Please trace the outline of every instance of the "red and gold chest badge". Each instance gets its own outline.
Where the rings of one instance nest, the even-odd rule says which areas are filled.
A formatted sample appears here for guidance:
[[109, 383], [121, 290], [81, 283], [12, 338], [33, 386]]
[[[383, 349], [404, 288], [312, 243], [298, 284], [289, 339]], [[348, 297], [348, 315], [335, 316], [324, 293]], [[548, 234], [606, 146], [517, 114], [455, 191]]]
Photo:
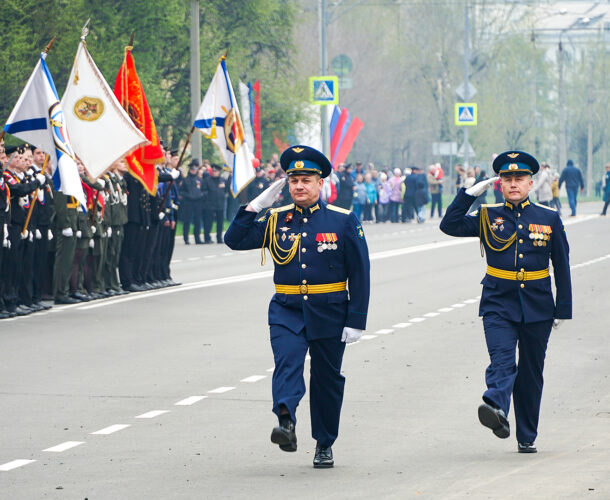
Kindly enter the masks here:
[[318, 244], [317, 248], [318, 252], [322, 252], [326, 250], [337, 250], [338, 246], [337, 244], [338, 238], [336, 233], [317, 233], [315, 239]]
[[493, 231], [495, 231], [499, 229], [500, 231], [504, 230], [504, 224], [505, 220], [501, 217], [497, 217], [496, 219], [495, 217], [494, 223], [490, 226]]

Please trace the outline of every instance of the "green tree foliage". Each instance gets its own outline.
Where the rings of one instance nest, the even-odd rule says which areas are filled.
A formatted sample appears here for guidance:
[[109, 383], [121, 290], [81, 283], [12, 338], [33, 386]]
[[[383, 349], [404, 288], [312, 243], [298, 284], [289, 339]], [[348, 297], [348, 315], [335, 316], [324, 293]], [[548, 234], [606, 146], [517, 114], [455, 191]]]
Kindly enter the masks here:
[[[0, 17], [0, 42], [3, 49], [0, 53], [0, 120], [6, 121], [41, 52], [52, 37], [57, 34], [57, 41], [46, 59], [61, 97], [66, 84], [84, 23], [91, 18], [86, 46], [112, 88], [131, 34], [135, 34], [133, 56], [160, 134], [165, 141], [176, 148], [191, 128], [189, 70], [190, 0], [116, 0], [109, 2], [98, 0], [4, 0]], [[245, 82], [260, 79], [262, 99], [263, 153], [268, 155], [275, 151], [269, 130], [288, 130], [297, 119], [299, 101], [304, 97], [291, 90], [295, 87], [290, 61], [292, 50], [291, 36], [294, 13], [293, 3], [286, 0], [243, 0], [237, 1], [208, 0], [200, 3], [201, 77], [202, 92], [206, 91], [221, 55], [229, 48], [227, 63], [235, 88], [240, 78]], [[214, 149], [204, 140], [205, 151], [210, 155]]]

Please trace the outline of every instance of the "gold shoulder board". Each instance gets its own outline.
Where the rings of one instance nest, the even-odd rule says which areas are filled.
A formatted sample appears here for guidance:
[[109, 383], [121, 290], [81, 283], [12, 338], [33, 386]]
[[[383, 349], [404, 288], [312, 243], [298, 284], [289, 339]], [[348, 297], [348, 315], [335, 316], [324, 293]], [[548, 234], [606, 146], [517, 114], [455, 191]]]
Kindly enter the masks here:
[[534, 205], [535, 205], [542, 208], [556, 212], [556, 210], [555, 208], [540, 204], [541, 203], [534, 203]]
[[346, 209], [329, 204], [325, 206], [328, 207], [326, 208], [340, 213], [342, 213], [348, 215], [352, 212], [351, 211]]
[[272, 209], [271, 208], [271, 213], [276, 213], [286, 211], [291, 209], [294, 208], [294, 203], [280, 207]]

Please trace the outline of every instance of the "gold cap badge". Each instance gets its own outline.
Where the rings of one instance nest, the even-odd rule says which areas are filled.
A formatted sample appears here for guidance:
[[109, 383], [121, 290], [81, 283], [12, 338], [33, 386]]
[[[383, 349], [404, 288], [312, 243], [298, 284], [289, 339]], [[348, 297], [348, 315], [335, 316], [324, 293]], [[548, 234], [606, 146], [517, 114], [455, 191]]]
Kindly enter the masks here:
[[297, 169], [300, 169], [304, 167], [304, 162], [302, 161], [297, 161], [296, 163], [295, 161], [295, 166], [293, 166]]
[[294, 148], [292, 148], [294, 152], [298, 153], [302, 153], [300, 152], [304, 151], [304, 148], [296, 147]]
[[508, 169], [511, 170], [518, 170], [519, 168], [519, 166], [517, 164], [513, 163], [509, 165]]
[[507, 154], [508, 157], [512, 159], [514, 159], [518, 157], [519, 155], [519, 153], [511, 153]]

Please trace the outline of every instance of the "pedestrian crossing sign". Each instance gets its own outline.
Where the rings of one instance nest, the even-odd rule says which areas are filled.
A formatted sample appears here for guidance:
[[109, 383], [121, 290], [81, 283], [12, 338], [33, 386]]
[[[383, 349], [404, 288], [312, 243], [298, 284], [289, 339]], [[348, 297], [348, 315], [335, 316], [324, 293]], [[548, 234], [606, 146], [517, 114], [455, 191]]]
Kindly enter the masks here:
[[338, 105], [338, 95], [339, 85], [337, 76], [322, 76], [320, 77], [310, 77], [309, 79], [310, 103], [318, 105]]
[[455, 103], [455, 126], [477, 126], [477, 103]]

